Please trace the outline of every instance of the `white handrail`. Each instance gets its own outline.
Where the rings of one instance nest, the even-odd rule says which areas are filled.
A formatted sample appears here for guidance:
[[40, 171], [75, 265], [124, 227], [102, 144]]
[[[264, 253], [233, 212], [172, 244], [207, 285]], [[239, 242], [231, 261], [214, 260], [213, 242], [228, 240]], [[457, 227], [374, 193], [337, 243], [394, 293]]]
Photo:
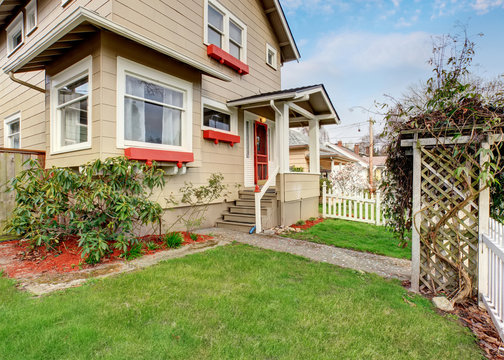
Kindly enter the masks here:
[[261, 200], [264, 195], [274, 180], [275, 180], [279, 170], [279, 166], [277, 165], [274, 170], [270, 173], [266, 182], [262, 187], [260, 191], [255, 193], [255, 217], [256, 233], [262, 232], [261, 213]]

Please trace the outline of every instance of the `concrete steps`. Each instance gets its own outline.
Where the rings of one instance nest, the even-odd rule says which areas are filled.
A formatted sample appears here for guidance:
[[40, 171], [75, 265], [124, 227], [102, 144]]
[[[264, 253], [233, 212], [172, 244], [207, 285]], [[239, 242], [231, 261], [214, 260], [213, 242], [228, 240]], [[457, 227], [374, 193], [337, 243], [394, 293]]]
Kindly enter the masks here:
[[[216, 224], [217, 227], [226, 228], [237, 231], [248, 232], [255, 226], [255, 190], [250, 188], [239, 191], [239, 199], [235, 201], [234, 205], [229, 206], [227, 211], [223, 212], [222, 216], [222, 220], [218, 220]], [[264, 223], [273, 212], [273, 207], [276, 206], [277, 196], [275, 188], [269, 188], [261, 200], [261, 208], [262, 222]]]

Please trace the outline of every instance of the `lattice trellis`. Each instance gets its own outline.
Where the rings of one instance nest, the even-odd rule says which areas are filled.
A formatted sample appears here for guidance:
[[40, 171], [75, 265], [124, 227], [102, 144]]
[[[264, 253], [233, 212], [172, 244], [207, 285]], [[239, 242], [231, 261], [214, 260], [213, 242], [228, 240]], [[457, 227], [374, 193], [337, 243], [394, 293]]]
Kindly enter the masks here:
[[[421, 158], [420, 205], [422, 211], [416, 220], [420, 225], [420, 232], [422, 236], [428, 236], [428, 229], [435, 225], [444, 214], [469, 196], [469, 192], [463, 182], [453, 176], [454, 168], [451, 152], [440, 146], [420, 146], [420, 153]], [[437, 244], [443, 255], [456, 262], [460, 261], [476, 285], [478, 266], [478, 257], [477, 253], [478, 243], [478, 199], [476, 198], [463, 208], [444, 226], [440, 230]], [[420, 243], [420, 287], [426, 287], [432, 291], [452, 291], [458, 286], [458, 276], [453, 269], [440, 260], [425, 244]], [[478, 168], [476, 166], [468, 172], [473, 184], [473, 189], [477, 189], [478, 183]]]

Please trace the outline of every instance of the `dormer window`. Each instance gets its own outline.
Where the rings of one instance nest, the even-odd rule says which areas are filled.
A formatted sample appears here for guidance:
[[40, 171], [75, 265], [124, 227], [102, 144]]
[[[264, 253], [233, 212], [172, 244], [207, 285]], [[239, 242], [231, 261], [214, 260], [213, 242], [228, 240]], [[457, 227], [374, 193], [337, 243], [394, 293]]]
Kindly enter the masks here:
[[37, 0], [31, 0], [25, 8], [26, 22], [26, 34], [29, 35], [36, 29], [37, 25]]
[[217, 46], [242, 62], [246, 62], [246, 26], [235, 16], [219, 3], [214, 0], [206, 0], [205, 21], [205, 36], [204, 43], [208, 45], [212, 44]]
[[7, 35], [7, 51], [9, 55], [19, 48], [23, 43], [24, 39], [23, 20], [23, 13], [20, 13], [11, 23], [6, 29]]

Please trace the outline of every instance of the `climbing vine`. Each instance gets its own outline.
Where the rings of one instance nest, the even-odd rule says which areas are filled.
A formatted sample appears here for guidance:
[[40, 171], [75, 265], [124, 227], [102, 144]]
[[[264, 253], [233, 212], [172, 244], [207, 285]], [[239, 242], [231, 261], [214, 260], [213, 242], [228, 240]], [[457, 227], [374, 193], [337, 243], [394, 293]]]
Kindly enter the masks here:
[[[455, 290], [450, 295], [454, 303], [462, 301], [472, 293], [472, 280], [462, 264], [463, 260], [450, 258], [439, 247], [441, 230], [458, 216], [460, 211], [470, 203], [476, 200], [481, 191], [490, 188], [495, 197], [491, 212], [502, 217], [504, 206], [502, 187], [503, 160], [501, 154], [502, 130], [504, 115], [504, 100], [502, 83], [499, 79], [487, 83], [477, 79], [471, 74], [470, 69], [474, 54], [475, 43], [465, 36], [444, 36], [434, 43], [433, 54], [430, 60], [434, 74], [421, 89], [415, 89], [402, 99], [383, 106], [385, 110], [386, 125], [384, 135], [388, 141], [387, 149], [386, 176], [382, 186], [386, 208], [385, 213], [387, 224], [397, 235], [401, 246], [408, 244], [411, 229], [414, 225], [419, 230], [421, 243], [458, 275], [458, 283]], [[465, 191], [465, 199], [446, 208], [433, 203], [419, 211], [425, 213], [435, 207], [438, 215], [435, 219], [429, 219], [428, 230], [420, 231], [420, 224], [415, 224], [416, 214], [412, 213], [413, 168], [411, 148], [401, 147], [401, 141], [407, 138], [412, 139], [430, 138], [435, 140], [433, 146], [438, 150], [430, 153], [449, 154], [443, 158], [443, 171], [451, 172], [449, 176], [461, 182]], [[473, 173], [477, 174], [477, 182], [471, 177]]]

